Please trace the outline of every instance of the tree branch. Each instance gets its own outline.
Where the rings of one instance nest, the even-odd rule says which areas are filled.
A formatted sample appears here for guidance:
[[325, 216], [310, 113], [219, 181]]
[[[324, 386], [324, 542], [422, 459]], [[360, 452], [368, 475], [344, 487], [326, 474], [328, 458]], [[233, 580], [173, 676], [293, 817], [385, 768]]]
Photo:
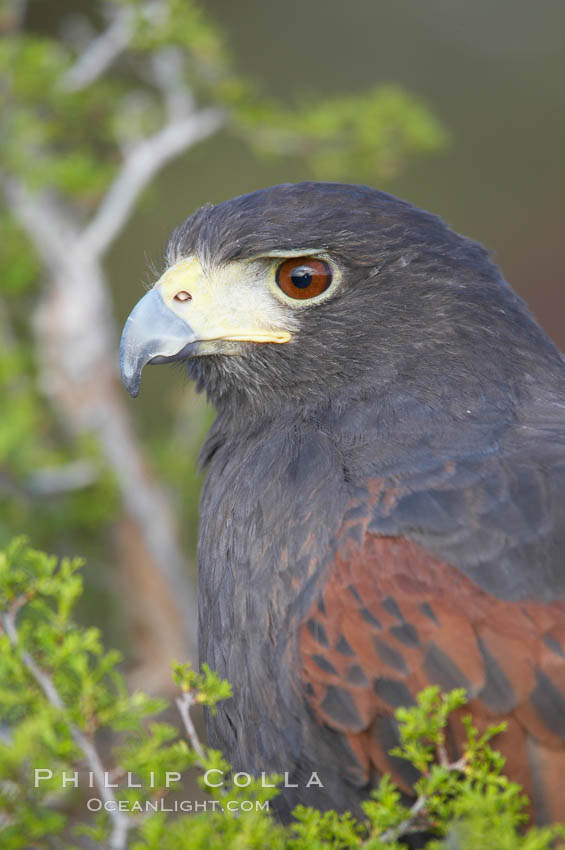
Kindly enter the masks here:
[[[115, 474], [126, 510], [134, 521], [143, 549], [166, 581], [175, 615], [166, 617], [157, 629], [161, 647], [176, 655], [168, 643], [185, 633], [189, 657], [195, 660], [197, 611], [192, 583], [188, 578], [167, 498], [148, 471], [127, 411], [117, 388], [114, 323], [109, 289], [100, 264], [101, 257], [125, 225], [142, 190], [171, 159], [216, 132], [226, 121], [225, 111], [211, 107], [194, 111], [191, 96], [182, 76], [182, 57], [175, 53], [156, 60], [151, 69], [155, 84], [161, 91], [168, 120], [160, 130], [140, 141], [125, 155], [124, 164], [90, 222], [81, 231], [52, 192], [33, 194], [19, 180], [7, 176], [2, 180], [9, 206], [39, 253], [49, 274], [50, 285], [35, 311], [34, 322], [40, 355], [42, 389], [56, 404], [72, 432], [94, 431]], [[125, 25], [116, 21], [88, 47], [65, 84], [82, 87], [100, 76], [127, 43]], [[123, 537], [132, 551], [131, 535]]]
[[151, 56], [150, 72], [147, 76], [151, 84], [156, 86], [160, 90], [169, 123], [184, 120], [195, 113], [195, 104], [193, 95], [184, 78], [184, 57], [179, 48], [169, 47], [160, 50]]
[[126, 157], [121, 170], [101, 203], [97, 213], [84, 230], [80, 238], [80, 248], [95, 256], [99, 256], [105, 252], [127, 221], [139, 195], [155, 174], [163, 168], [166, 163], [187, 149], [208, 137], [218, 130], [225, 123], [225, 114], [221, 109], [207, 108], [200, 110], [180, 121], [175, 121], [166, 125], [152, 136], [139, 143]]
[[133, 18], [131, 10], [124, 8], [116, 14], [107, 29], [95, 38], [79, 57], [76, 62], [66, 73], [61, 81], [62, 86], [66, 91], [73, 92], [79, 91], [89, 85], [105, 73], [105, 72], [129, 44], [133, 33]]
[[[118, 385], [115, 344], [115, 329], [107, 283], [98, 260], [80, 242], [78, 233], [50, 194], [31, 195], [17, 180], [5, 178], [3, 183], [8, 203], [14, 215], [40, 254], [49, 275], [49, 285], [35, 312], [34, 327], [39, 353], [41, 390], [55, 403], [71, 433], [95, 432], [103, 452], [116, 477], [125, 509], [135, 524], [137, 545], [133, 557], [137, 566], [135, 588], [139, 588], [134, 607], [138, 610], [152, 639], [152, 647], [145, 660], [152, 666], [166, 664], [165, 658], [182, 652], [195, 661], [197, 612], [194, 587], [188, 575], [184, 558], [178, 543], [174, 519], [166, 495], [156, 482], [146, 464]], [[141, 597], [140, 575], [148, 582], [153, 568], [167, 590], [166, 614], [157, 622], [156, 617], [165, 601], [153, 586], [153, 596]]]
[[181, 696], [176, 698], [176, 703], [184, 725], [188, 737], [193, 748], [199, 756], [201, 763], [205, 763], [205, 754], [191, 717], [190, 712], [191, 707], [196, 703], [193, 694], [189, 691], [185, 691]]
[[[379, 840], [384, 843], [390, 843], [395, 842], [404, 836], [414, 833], [421, 832], [427, 828], [427, 822], [421, 822], [430, 798], [429, 795], [420, 794], [412, 806], [409, 811], [408, 817], [396, 826], [386, 830], [379, 836]], [[467, 757], [465, 754], [454, 762], [450, 762], [444, 743], [445, 742], [441, 741], [437, 746], [437, 755], [439, 764], [443, 767], [450, 771], [457, 772], [464, 772], [467, 765]]]
[[128, 816], [118, 810], [117, 801], [112, 789], [107, 787], [104, 768], [101, 759], [93, 742], [74, 724], [68, 720], [68, 710], [50, 676], [39, 668], [32, 656], [25, 650], [20, 647], [16, 623], [18, 612], [27, 601], [25, 597], [18, 597], [12, 604], [8, 611], [2, 615], [2, 622], [5, 632], [14, 648], [19, 649], [22, 662], [33, 678], [42, 690], [50, 704], [63, 714], [73, 740], [82, 752], [88, 766], [95, 778], [99, 793], [105, 804], [109, 802], [108, 813], [113, 826], [109, 844], [112, 850], [124, 850], [127, 846], [127, 833], [134, 824]]
[[406, 835], [425, 829], [425, 824], [419, 823], [422, 814], [426, 807], [429, 799], [425, 796], [419, 796], [410, 809], [409, 815], [406, 819], [396, 826], [386, 830], [379, 836], [379, 840], [383, 843], [391, 843]]
[[34, 496], [46, 497], [83, 489], [91, 485], [99, 479], [99, 472], [93, 463], [85, 460], [77, 460], [54, 467], [45, 467], [37, 469], [28, 479], [26, 488]]
[[77, 237], [77, 233], [65, 216], [61, 207], [46, 193], [32, 195], [21, 182], [0, 172], [0, 179], [8, 204], [22, 228], [35, 246], [46, 266], [56, 274], [61, 273], [66, 264], [65, 259], [68, 254], [68, 245], [73, 244]]

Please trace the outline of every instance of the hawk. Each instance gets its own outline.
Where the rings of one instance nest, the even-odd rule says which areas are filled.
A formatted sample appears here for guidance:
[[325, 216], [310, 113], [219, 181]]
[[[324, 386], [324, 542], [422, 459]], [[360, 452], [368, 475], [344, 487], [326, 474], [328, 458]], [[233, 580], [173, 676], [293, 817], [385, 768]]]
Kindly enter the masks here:
[[[451, 231], [439, 218], [393, 196], [362, 186], [308, 182], [276, 186], [198, 210], [174, 233], [167, 249], [167, 271], [131, 312], [121, 339], [121, 371], [126, 388], [137, 396], [144, 364], [181, 360], [218, 411], [200, 455], [207, 474], [201, 501], [199, 544], [200, 657], [234, 685], [234, 695], [208, 721], [209, 739], [239, 771], [286, 773], [287, 783], [276, 803], [285, 819], [297, 803], [353, 812], [385, 771], [409, 794], [417, 773], [409, 764], [388, 754], [397, 741], [396, 708], [413, 705], [418, 692], [429, 684], [467, 689], [470, 711], [478, 728], [505, 719], [509, 730], [496, 741], [507, 760], [507, 774], [524, 786], [539, 824], [565, 816], [565, 361], [480, 245]], [[454, 724], [452, 746], [461, 744]], [[315, 771], [321, 782], [307, 783]]]

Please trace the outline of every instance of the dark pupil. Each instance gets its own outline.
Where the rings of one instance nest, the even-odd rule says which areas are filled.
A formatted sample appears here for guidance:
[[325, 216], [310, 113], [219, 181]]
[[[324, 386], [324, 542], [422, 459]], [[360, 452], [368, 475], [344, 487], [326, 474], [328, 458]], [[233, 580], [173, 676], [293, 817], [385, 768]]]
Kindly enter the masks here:
[[293, 270], [290, 276], [290, 278], [294, 286], [301, 289], [307, 288], [312, 283], [312, 270], [305, 266], [300, 266]]

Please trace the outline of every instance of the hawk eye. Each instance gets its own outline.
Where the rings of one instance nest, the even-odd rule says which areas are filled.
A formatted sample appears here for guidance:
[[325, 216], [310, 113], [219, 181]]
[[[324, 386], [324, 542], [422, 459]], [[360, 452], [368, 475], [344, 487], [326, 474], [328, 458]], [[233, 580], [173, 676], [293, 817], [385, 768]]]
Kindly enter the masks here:
[[317, 296], [324, 292], [330, 285], [332, 280], [332, 270], [328, 263], [320, 259], [307, 257], [299, 257], [285, 260], [278, 268], [276, 274], [276, 282], [279, 287], [288, 297], [299, 300], [306, 300]]

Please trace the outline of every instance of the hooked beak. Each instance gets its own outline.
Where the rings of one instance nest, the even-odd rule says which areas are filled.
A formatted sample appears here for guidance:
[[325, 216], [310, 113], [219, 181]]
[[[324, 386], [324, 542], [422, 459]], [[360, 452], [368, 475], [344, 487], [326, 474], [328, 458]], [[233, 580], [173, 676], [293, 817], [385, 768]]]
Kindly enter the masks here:
[[233, 278], [227, 287], [221, 280], [212, 280], [205, 278], [202, 268], [195, 256], [180, 261], [167, 270], [155, 286], [136, 305], [125, 324], [120, 343], [120, 368], [122, 380], [129, 393], [134, 397], [138, 396], [143, 367], [149, 363], [162, 363], [184, 359], [202, 353], [211, 353], [227, 343], [250, 342], [286, 343], [292, 336], [287, 330], [276, 330], [264, 326], [264, 305], [260, 300], [260, 294], [247, 292], [245, 297], [235, 301], [228, 295], [234, 284]]
[[158, 288], [153, 288], [137, 304], [128, 318], [123, 330], [120, 346], [120, 367], [121, 377], [125, 387], [132, 397], [137, 397], [140, 388], [142, 369], [149, 363], [164, 363], [189, 357], [198, 342], [198, 336], [186, 322], [167, 307]]

